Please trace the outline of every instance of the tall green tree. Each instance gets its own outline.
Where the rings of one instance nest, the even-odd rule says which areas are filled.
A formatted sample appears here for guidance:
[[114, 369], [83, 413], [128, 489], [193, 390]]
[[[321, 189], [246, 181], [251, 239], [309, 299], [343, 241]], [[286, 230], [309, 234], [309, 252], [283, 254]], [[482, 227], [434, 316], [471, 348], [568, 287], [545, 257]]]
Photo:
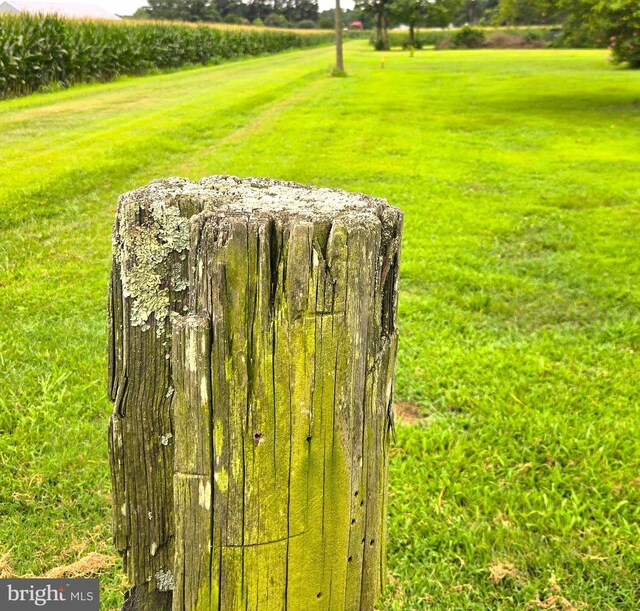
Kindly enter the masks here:
[[193, 22], [202, 22], [219, 20], [220, 16], [218, 12], [215, 0], [148, 0], [149, 5], [146, 9], [146, 16], [151, 19], [170, 20], [177, 20]]
[[640, 26], [640, 1], [632, 0], [557, 0], [551, 2], [552, 6], [556, 6], [566, 14], [566, 21], [568, 26], [573, 29], [587, 29], [595, 36], [605, 37], [616, 34], [630, 34]]
[[457, 16], [460, 12], [464, 4], [464, 0], [429, 0], [429, 9], [426, 18], [425, 26], [430, 27], [437, 27], [444, 28], [455, 22]]
[[215, 7], [221, 18], [225, 19], [229, 17], [244, 17], [245, 5], [239, 0], [210, 0], [215, 3]]
[[455, 25], [472, 24], [485, 23], [491, 20], [495, 10], [499, 4], [499, 0], [463, 0], [458, 3], [459, 7], [454, 19]]
[[282, 4], [283, 13], [289, 23], [294, 24], [303, 20], [308, 20], [317, 21], [319, 12], [317, 0], [284, 0]]
[[416, 27], [420, 26], [424, 24], [429, 11], [431, 4], [428, 0], [393, 0], [389, 7], [389, 12], [391, 17], [395, 22], [405, 24], [409, 26], [409, 44], [413, 46], [416, 44], [415, 33]]
[[548, 0], [501, 0], [495, 13], [495, 22], [507, 25], [527, 25], [550, 24], [556, 24], [561, 22], [564, 13], [563, 9]]
[[614, 61], [620, 63], [627, 62], [631, 67], [640, 68], [640, 0], [500, 0], [499, 15], [510, 23], [534, 23], [539, 19], [545, 19], [547, 23], [562, 23], [566, 42], [574, 46], [594, 46], [599, 47], [609, 45], [612, 51]]
[[317, 21], [319, 16], [319, 6], [317, 0], [298, 0], [298, 17], [296, 21], [307, 20]]
[[245, 5], [245, 9], [246, 17], [252, 22], [257, 19], [264, 21], [266, 17], [272, 12], [272, 6], [269, 0], [249, 0]]
[[152, 19], [159, 19], [168, 20], [179, 19], [180, 10], [179, 3], [175, 0], [148, 0], [148, 16]]
[[377, 50], [384, 50], [389, 48], [388, 36], [389, 16], [389, 8], [393, 0], [356, 0], [356, 8], [362, 11], [369, 16], [372, 16], [375, 23], [375, 40], [374, 45]]
[[640, 2], [636, 0], [549, 0], [551, 4], [564, 12], [564, 25], [569, 39], [577, 43], [585, 41], [598, 46], [609, 44], [612, 51], [614, 62], [620, 63], [625, 62], [634, 68], [640, 68]]
[[218, 20], [220, 16], [217, 10], [215, 2], [211, 0], [184, 0], [183, 10], [182, 14], [185, 21], [200, 22], [208, 22]]

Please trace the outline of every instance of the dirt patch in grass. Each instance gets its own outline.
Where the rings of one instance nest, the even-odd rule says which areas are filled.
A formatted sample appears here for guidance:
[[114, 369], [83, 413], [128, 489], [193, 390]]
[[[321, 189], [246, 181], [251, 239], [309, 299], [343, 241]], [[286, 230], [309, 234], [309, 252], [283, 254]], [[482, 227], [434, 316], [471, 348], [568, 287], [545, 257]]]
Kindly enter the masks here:
[[417, 425], [425, 419], [421, 413], [419, 405], [411, 402], [402, 402], [394, 404], [394, 413], [395, 421], [404, 425]]

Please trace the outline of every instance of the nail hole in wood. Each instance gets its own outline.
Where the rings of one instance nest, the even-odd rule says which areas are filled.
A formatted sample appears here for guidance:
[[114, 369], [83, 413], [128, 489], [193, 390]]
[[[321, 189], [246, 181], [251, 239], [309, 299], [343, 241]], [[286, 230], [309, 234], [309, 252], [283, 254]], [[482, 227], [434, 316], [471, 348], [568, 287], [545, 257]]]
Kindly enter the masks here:
[[264, 436], [261, 432], [257, 431], [254, 434], [254, 444], [257, 446], [264, 442]]

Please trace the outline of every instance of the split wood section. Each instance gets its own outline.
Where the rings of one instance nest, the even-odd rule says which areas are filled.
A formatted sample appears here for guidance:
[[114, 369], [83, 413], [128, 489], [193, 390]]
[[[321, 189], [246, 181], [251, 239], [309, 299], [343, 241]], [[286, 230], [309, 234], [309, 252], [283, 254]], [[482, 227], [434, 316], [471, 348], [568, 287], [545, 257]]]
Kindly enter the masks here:
[[109, 303], [109, 381], [114, 410], [110, 423], [114, 540], [123, 557], [132, 587], [124, 608], [187, 611], [198, 609], [372, 609], [386, 580], [385, 551], [388, 445], [392, 427], [393, 374], [397, 342], [396, 315], [402, 213], [381, 200], [361, 195], [267, 180], [213, 176], [196, 183], [180, 179], [160, 181], [121, 197], [114, 229], [114, 260]]

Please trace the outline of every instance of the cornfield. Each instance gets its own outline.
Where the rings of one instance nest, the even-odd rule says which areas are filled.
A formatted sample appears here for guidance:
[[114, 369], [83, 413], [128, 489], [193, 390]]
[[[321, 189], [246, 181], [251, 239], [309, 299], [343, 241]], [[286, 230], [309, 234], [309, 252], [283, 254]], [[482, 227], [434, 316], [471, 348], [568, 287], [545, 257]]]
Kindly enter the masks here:
[[145, 22], [141, 23], [66, 20], [57, 16], [24, 14], [0, 16], [0, 98], [15, 97], [55, 86], [66, 87], [78, 83], [112, 80], [122, 75], [141, 75], [153, 71], [177, 68], [190, 64], [214, 64], [245, 56], [253, 56], [330, 43], [334, 36], [328, 32], [293, 32], [285, 30], [220, 28], [203, 25], [195, 26], [172, 23]]

